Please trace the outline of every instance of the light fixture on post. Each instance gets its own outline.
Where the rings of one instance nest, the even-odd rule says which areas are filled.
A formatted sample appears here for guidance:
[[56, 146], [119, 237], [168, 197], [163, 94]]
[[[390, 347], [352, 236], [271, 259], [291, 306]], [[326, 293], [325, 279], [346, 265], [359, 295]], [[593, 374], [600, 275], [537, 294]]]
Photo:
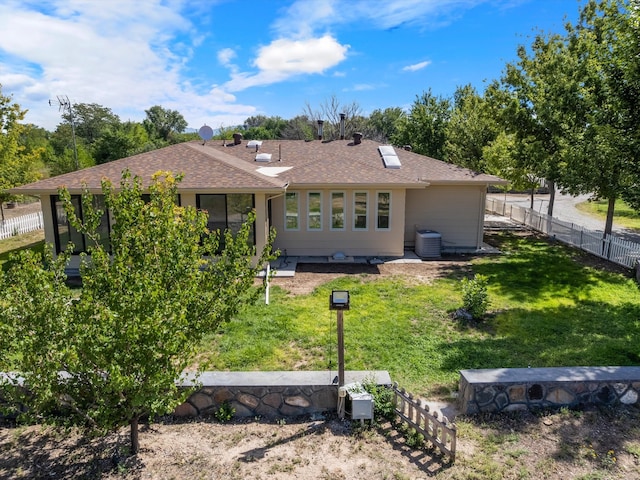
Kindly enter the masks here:
[[[344, 374], [344, 337], [343, 316], [343, 312], [350, 309], [350, 296], [348, 291], [342, 290], [333, 290], [330, 296], [329, 309], [337, 311], [337, 325], [338, 347], [338, 380], [339, 396], [340, 396], [340, 392], [345, 383]], [[344, 404], [339, 403], [338, 412], [341, 419], [344, 415]], [[344, 399], [339, 397], [339, 401]]]

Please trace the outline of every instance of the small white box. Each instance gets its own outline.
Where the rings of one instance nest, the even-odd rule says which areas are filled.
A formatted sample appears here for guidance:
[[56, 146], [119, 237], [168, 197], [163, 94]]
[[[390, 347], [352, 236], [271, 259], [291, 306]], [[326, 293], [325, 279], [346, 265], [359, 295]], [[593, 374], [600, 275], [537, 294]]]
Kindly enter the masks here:
[[351, 400], [351, 418], [355, 420], [369, 420], [373, 419], [374, 401], [372, 395], [368, 393], [355, 393], [349, 392], [349, 396]]

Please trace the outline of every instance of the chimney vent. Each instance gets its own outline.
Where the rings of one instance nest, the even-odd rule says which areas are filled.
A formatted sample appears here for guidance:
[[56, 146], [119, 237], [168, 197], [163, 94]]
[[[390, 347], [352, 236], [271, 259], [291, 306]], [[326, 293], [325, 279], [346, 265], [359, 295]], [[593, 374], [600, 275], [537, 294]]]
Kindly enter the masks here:
[[340, 116], [340, 139], [343, 140], [345, 139], [345, 121], [346, 115], [345, 113], [341, 113]]
[[238, 145], [241, 144], [243, 136], [241, 133], [234, 133], [233, 135], [234, 145]]
[[410, 145], [404, 145], [404, 147], [403, 147], [405, 151], [412, 151], [412, 146]]
[[319, 120], [317, 121], [318, 127], [318, 140], [322, 140], [323, 138], [323, 125], [324, 121], [323, 120]]
[[361, 144], [361, 139], [362, 141], [363, 134], [359, 132], [357, 132], [353, 134], [353, 143], [354, 145], [358, 145]]

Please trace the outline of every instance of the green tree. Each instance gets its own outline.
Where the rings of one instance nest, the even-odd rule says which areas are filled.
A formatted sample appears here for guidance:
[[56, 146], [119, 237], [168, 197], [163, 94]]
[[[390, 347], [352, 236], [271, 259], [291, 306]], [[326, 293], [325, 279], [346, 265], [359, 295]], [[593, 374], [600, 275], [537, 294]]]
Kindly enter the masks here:
[[[75, 123], [76, 135], [84, 140], [87, 145], [92, 145], [101, 137], [105, 130], [116, 127], [120, 124], [120, 119], [110, 108], [97, 104], [78, 103], [72, 106], [73, 114], [73, 119]], [[64, 113], [63, 117], [66, 122], [70, 123], [72, 117], [68, 113]]]
[[140, 123], [134, 122], [126, 122], [119, 125], [106, 129], [95, 143], [93, 150], [96, 163], [101, 164], [147, 151], [157, 148], [155, 144], [150, 140], [147, 131]]
[[450, 119], [446, 126], [445, 157], [448, 162], [480, 172], [487, 171], [483, 157], [483, 149], [496, 139], [500, 129], [484, 99], [470, 84], [465, 86], [457, 88], [454, 94], [454, 104]]
[[410, 145], [415, 152], [445, 161], [445, 151], [446, 129], [451, 114], [451, 103], [449, 99], [433, 95], [430, 88], [415, 100], [408, 114], [399, 121], [396, 134], [391, 139], [394, 144], [401, 145]]
[[364, 126], [361, 130], [365, 137], [382, 143], [388, 143], [391, 139], [396, 134], [400, 120], [405, 114], [403, 110], [399, 107], [391, 107], [383, 110], [375, 109], [364, 122]]
[[[118, 188], [105, 181], [103, 185], [104, 204], [114, 220], [109, 245], [105, 245], [97, 232], [103, 214], [90, 194], [85, 192], [82, 199], [84, 224], [76, 217], [68, 191], [60, 191], [68, 217], [75, 228], [89, 236], [94, 242], [81, 265], [82, 288], [78, 298], [71, 299], [69, 289], [64, 286], [64, 260], [53, 261], [47, 256], [44, 263], [32, 253], [26, 254], [10, 268], [0, 284], [0, 313], [8, 340], [0, 344], [26, 382], [33, 397], [29, 403], [36, 413], [53, 420], [70, 421], [104, 430], [130, 424], [132, 454], [139, 450], [138, 425], [142, 417], [171, 412], [187, 395], [175, 385], [193, 361], [196, 350], [205, 335], [216, 331], [220, 324], [231, 319], [244, 304], [255, 301], [261, 289], [253, 285], [258, 271], [270, 258], [273, 235], [255, 263], [255, 248], [250, 245], [250, 234], [255, 217], [252, 213], [236, 235], [224, 232], [224, 249], [219, 253], [220, 233], [206, 231], [207, 215], [193, 208], [176, 206], [178, 179], [165, 172], [156, 174], [150, 188], [150, 202], [144, 202], [142, 180], [125, 172]], [[62, 418], [51, 415], [53, 409], [65, 414]], [[25, 303], [15, 304], [15, 298], [25, 298]]]
[[583, 8], [576, 27], [568, 26], [568, 44], [573, 56], [578, 59], [576, 74], [579, 80], [579, 86], [574, 95], [574, 121], [579, 122], [582, 128], [571, 137], [572, 151], [567, 155], [566, 188], [572, 193], [592, 193], [595, 197], [609, 200], [604, 233], [611, 234], [616, 199], [622, 197], [636, 207], [640, 207], [640, 169], [637, 164], [640, 157], [640, 69], [639, 65], [640, 47], [638, 40], [640, 33], [640, 22], [637, 3], [620, 0], [590, 0]]
[[181, 133], [187, 128], [188, 124], [182, 115], [176, 110], [166, 109], [160, 106], [156, 105], [145, 111], [146, 117], [143, 121], [143, 125], [151, 138], [158, 138], [166, 142], [173, 143], [173, 135]]
[[2, 88], [0, 84], [0, 203], [9, 200], [12, 196], [6, 191], [13, 187], [34, 181], [41, 177], [43, 168], [42, 156], [45, 148], [37, 147], [28, 149], [21, 142], [29, 127], [20, 123], [26, 113], [17, 103], [13, 103], [11, 96], [2, 95]]

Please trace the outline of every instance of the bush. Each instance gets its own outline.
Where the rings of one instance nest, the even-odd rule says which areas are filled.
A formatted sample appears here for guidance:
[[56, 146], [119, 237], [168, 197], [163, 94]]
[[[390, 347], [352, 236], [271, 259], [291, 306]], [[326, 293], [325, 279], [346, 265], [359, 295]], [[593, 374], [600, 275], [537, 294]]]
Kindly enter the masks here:
[[489, 304], [487, 289], [488, 281], [486, 276], [478, 274], [472, 279], [464, 278], [462, 281], [463, 303], [463, 307], [473, 318], [478, 319], [484, 317], [487, 311]]

